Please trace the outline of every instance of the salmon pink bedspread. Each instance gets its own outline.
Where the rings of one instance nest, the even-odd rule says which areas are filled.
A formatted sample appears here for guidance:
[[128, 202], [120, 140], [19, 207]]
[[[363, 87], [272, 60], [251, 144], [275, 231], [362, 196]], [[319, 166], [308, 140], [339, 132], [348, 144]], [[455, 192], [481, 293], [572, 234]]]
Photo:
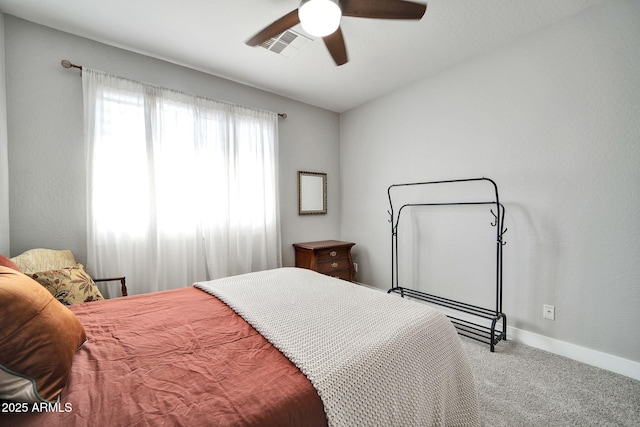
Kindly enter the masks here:
[[76, 353], [69, 382], [62, 393], [58, 412], [15, 414], [3, 418], [2, 425], [31, 426], [268, 426], [323, 426], [327, 423], [321, 400], [309, 380], [284, 356], [244, 320], [218, 299], [194, 287], [89, 303], [70, 307], [85, 327], [89, 341]]

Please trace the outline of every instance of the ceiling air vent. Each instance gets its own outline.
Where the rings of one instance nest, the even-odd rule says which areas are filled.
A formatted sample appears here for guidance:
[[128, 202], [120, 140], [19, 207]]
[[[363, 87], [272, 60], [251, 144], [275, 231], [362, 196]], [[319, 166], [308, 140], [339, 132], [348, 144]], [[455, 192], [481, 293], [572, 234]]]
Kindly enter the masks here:
[[288, 58], [291, 58], [300, 51], [303, 46], [308, 42], [312, 40], [311, 39], [290, 29], [289, 29], [279, 35], [263, 42], [260, 46], [273, 52]]

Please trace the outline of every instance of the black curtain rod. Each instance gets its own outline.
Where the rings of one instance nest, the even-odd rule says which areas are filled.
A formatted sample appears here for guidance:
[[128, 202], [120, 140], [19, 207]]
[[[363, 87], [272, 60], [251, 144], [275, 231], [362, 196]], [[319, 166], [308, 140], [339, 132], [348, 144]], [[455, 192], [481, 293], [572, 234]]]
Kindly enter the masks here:
[[[61, 61], [61, 66], [64, 68], [71, 69], [69, 68], [74, 68], [78, 69], [82, 71], [83, 67], [72, 63], [66, 59]], [[279, 117], [280, 117], [284, 119], [288, 118], [286, 113], [277, 113]]]

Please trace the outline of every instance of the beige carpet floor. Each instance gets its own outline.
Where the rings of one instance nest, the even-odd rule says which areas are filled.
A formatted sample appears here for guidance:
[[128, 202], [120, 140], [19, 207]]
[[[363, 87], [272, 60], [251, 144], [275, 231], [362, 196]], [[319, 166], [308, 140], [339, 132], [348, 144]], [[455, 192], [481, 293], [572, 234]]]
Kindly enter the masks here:
[[461, 338], [471, 363], [477, 386], [482, 425], [487, 427], [552, 426], [640, 426], [640, 381], [636, 380], [512, 341], [499, 342], [494, 353], [489, 352], [489, 345], [465, 338]]

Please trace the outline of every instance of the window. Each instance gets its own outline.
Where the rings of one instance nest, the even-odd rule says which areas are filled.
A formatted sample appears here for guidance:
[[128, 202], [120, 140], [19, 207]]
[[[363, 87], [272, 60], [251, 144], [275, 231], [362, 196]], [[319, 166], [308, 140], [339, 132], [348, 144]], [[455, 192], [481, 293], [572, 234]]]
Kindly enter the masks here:
[[126, 275], [134, 294], [189, 285], [193, 282], [281, 266], [276, 179], [277, 115], [189, 95], [132, 81], [85, 68], [83, 74], [88, 180], [88, 262], [98, 275]]

